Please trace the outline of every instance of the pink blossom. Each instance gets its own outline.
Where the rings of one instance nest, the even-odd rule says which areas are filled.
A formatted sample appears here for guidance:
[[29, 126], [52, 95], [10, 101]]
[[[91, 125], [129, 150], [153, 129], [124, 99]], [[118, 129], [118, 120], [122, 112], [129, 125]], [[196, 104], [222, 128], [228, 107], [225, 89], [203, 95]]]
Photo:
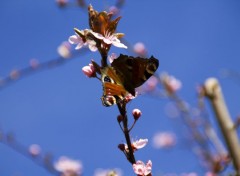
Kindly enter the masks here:
[[54, 164], [55, 169], [60, 172], [61, 172], [62, 175], [60, 176], [77, 176], [81, 175], [82, 171], [82, 166], [81, 162], [77, 160], [73, 160], [68, 158], [64, 156], [60, 157], [58, 161]]
[[57, 48], [58, 54], [64, 58], [69, 58], [71, 55], [71, 46], [69, 42], [63, 41], [65, 42], [62, 42], [60, 46]]
[[158, 133], [154, 135], [153, 140], [153, 146], [156, 148], [166, 148], [174, 146], [176, 143], [176, 138], [174, 134], [170, 132], [161, 132], [163, 133]]
[[134, 148], [139, 149], [144, 148], [142, 147], [146, 146], [147, 142], [148, 144], [148, 139], [140, 139], [135, 141], [132, 143], [132, 144]]
[[33, 60], [32, 58], [29, 62], [31, 68], [36, 69], [39, 65], [39, 61], [38, 60], [33, 58]]
[[135, 163], [137, 164], [133, 164], [133, 169], [135, 173], [135, 174], [143, 176], [146, 176], [151, 173], [152, 169], [152, 163], [150, 159], [146, 164], [146, 166], [143, 162], [139, 160]]
[[92, 63], [91, 62], [88, 66], [84, 66], [82, 69], [83, 73], [88, 77], [96, 77], [96, 72], [94, 67]]
[[138, 93], [139, 92], [135, 92], [135, 96], [133, 96], [133, 95], [129, 93], [125, 96], [125, 100], [127, 103], [137, 97]]
[[112, 54], [108, 56], [108, 59], [111, 64], [115, 58], [116, 60], [117, 56], [115, 53], [112, 53]]
[[[87, 46], [88, 44], [89, 49], [94, 52], [97, 51], [96, 42], [93, 40], [88, 39], [86, 38], [84, 39], [76, 33], [75, 34], [75, 35], [70, 36], [68, 40], [70, 44], [74, 44], [78, 45], [74, 48], [77, 50], [80, 49], [84, 46]], [[81, 36], [85, 36], [90, 32], [92, 31], [88, 29], [87, 29], [83, 30], [79, 30], [77, 31], [83, 35]]]
[[15, 69], [11, 71], [10, 74], [10, 78], [14, 80], [18, 79], [20, 75], [20, 72], [17, 70]]
[[206, 175], [204, 176], [216, 176], [218, 175], [212, 172], [208, 172], [204, 174]]
[[177, 79], [173, 76], [169, 75], [166, 73], [162, 73], [160, 76], [160, 78], [163, 84], [168, 92], [169, 93], [171, 94], [174, 93], [179, 90], [182, 86], [182, 85], [181, 81]]
[[139, 42], [135, 44], [133, 48], [134, 52], [138, 54], [138, 55], [145, 56], [147, 52], [145, 45], [141, 42]]
[[145, 85], [146, 85], [146, 90], [149, 91], [153, 91], [156, 87], [158, 83], [158, 79], [154, 76], [151, 76], [147, 81]]
[[111, 6], [110, 8], [109, 6], [109, 12], [113, 14], [113, 15], [117, 15], [119, 12], [120, 11], [119, 8], [115, 6]]
[[69, 37], [69, 43], [73, 44], [77, 44], [77, 46], [75, 48], [76, 50], [82, 48], [84, 45], [84, 43], [81, 37], [76, 34], [77, 35], [73, 35]]
[[[148, 142], [148, 139], [138, 139], [140, 140], [133, 141], [131, 144], [132, 147], [134, 151], [135, 151], [144, 147], [145, 147]], [[128, 147], [126, 143], [125, 146], [125, 150], [128, 150]]]
[[124, 48], [127, 49], [127, 46], [126, 46], [120, 42], [120, 41], [117, 36], [120, 34], [116, 33], [112, 34], [108, 32], [106, 32], [104, 36], [101, 34], [91, 31], [92, 34], [97, 38], [104, 41], [104, 43], [108, 44], [109, 45], [111, 44], [115, 46], [120, 48]]
[[31, 144], [29, 148], [29, 152], [32, 156], [36, 156], [40, 154], [41, 150], [40, 146], [36, 144], [32, 144], [32, 146]]
[[135, 120], [137, 120], [142, 114], [141, 110], [137, 109], [133, 109], [132, 113]]
[[168, 82], [169, 86], [173, 92], [175, 92], [180, 89], [182, 85], [181, 81], [180, 81], [173, 76], [170, 76]]

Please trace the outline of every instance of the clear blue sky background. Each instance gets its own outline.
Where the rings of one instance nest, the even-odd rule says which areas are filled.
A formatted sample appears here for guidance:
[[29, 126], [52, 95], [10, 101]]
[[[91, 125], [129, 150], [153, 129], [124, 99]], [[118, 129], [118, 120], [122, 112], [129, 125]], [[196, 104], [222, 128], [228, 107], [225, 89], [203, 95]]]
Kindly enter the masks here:
[[[95, 168], [121, 168], [125, 176], [134, 175], [131, 167], [117, 147], [118, 144], [124, 142], [124, 137], [115, 118], [118, 114], [117, 107], [106, 108], [102, 106], [100, 99], [102, 92], [101, 84], [96, 79], [88, 79], [82, 73], [81, 68], [89, 63], [90, 59], [94, 59], [99, 62], [100, 58], [98, 54], [89, 53], [60, 67], [37, 73], [23, 79], [0, 91], [0, 126], [4, 131], [16, 134], [17, 140], [27, 146], [34, 143], [39, 144], [44, 152], [52, 152], [56, 159], [62, 155], [81, 160], [84, 166], [84, 175], [93, 175]], [[118, 31], [125, 33], [125, 38], [132, 44], [140, 41], [145, 43], [150, 53], [160, 60], [160, 66], [158, 71], [166, 71], [180, 79], [183, 83], [183, 88], [179, 94], [191, 104], [196, 104], [196, 97], [195, 88], [197, 84], [202, 84], [207, 77], [214, 76], [219, 78], [232, 116], [236, 117], [239, 112], [239, 103], [240, 97], [238, 84], [230, 79], [221, 79], [219, 72], [225, 68], [239, 72], [240, 60], [240, 2], [236, 0], [229, 1], [217, 0], [210, 1], [206, 0], [197, 1], [187, 0], [183, 1], [173, 0], [164, 1], [160, 0], [136, 1], [128, 0], [121, 12], [122, 18], [119, 24]], [[0, 5], [0, 77], [7, 76], [11, 70], [15, 68], [19, 69], [27, 66], [31, 58], [36, 58], [41, 62], [50, 60], [58, 56], [56, 49], [60, 43], [73, 34], [73, 26], [82, 29], [88, 28], [88, 15], [79, 8], [59, 9], [53, 0], [44, 1], [40, 0], [1, 0]], [[136, 153], [136, 158], [145, 161], [149, 159], [153, 161], [153, 174], [172, 172], [178, 173], [187, 172], [196, 172], [202, 175], [203, 171], [200, 167], [196, 157], [190, 150], [183, 141], [178, 141], [177, 146], [172, 150], [159, 150], [152, 148], [151, 142], [143, 149]], [[136, 107], [142, 109], [143, 115], [135, 127], [131, 134], [133, 138], [147, 138], [151, 141], [152, 136], [158, 131], [171, 131], [176, 132], [179, 124], [168, 118], [164, 112], [164, 108], [168, 100], [152, 99], [146, 96], [140, 96], [131, 103], [128, 108], [129, 112]], [[4, 145], [0, 144], [0, 176], [24, 175], [45, 176], [51, 175], [27, 159]], [[97, 1], [86, 1], [92, 4], [96, 10], [100, 11], [113, 4], [114, 1]], [[115, 53], [129, 53], [123, 49], [112, 48]]]

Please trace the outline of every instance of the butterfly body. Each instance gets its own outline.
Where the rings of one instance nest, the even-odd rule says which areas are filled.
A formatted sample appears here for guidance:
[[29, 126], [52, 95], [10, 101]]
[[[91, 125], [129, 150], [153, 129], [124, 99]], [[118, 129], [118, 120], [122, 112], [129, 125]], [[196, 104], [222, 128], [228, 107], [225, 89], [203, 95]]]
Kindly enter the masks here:
[[103, 86], [103, 91], [102, 102], [104, 106], [110, 106], [117, 103], [119, 101], [124, 99], [129, 93], [135, 96], [135, 88], [136, 88], [142, 85], [146, 80], [152, 76], [157, 69], [159, 64], [158, 60], [153, 57], [149, 59], [142, 58], [138, 57], [135, 58], [130, 56], [124, 55], [121, 54], [118, 58], [114, 60], [110, 66], [105, 67], [100, 70], [101, 74], [101, 79]]

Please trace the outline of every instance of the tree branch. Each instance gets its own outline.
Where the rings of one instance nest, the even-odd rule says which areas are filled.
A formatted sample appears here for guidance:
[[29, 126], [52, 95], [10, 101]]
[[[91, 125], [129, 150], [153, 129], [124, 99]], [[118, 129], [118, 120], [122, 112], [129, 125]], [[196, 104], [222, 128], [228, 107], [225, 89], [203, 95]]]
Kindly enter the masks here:
[[215, 78], [210, 78], [205, 81], [204, 87], [205, 91], [206, 98], [207, 97], [211, 103], [217, 120], [220, 127], [229, 152], [230, 156], [232, 159], [234, 167], [236, 171], [236, 176], [240, 176], [240, 150], [238, 138], [237, 134], [234, 127], [234, 124], [230, 116], [226, 105], [224, 99], [220, 86], [217, 79]]

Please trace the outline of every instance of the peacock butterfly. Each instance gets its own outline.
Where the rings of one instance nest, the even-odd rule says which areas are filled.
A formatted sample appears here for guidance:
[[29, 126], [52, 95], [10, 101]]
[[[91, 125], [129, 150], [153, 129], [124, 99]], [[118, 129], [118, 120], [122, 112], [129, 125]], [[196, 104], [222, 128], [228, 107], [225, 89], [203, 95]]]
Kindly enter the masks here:
[[110, 66], [105, 67], [100, 69], [101, 76], [101, 80], [103, 85], [103, 95], [101, 98], [103, 106], [111, 106], [124, 99], [126, 95], [131, 94], [135, 97], [135, 88], [139, 87], [153, 75], [157, 69], [159, 65], [159, 61], [152, 56], [148, 60], [147, 58], [135, 57], [120, 54], [119, 58], [114, 59]]

